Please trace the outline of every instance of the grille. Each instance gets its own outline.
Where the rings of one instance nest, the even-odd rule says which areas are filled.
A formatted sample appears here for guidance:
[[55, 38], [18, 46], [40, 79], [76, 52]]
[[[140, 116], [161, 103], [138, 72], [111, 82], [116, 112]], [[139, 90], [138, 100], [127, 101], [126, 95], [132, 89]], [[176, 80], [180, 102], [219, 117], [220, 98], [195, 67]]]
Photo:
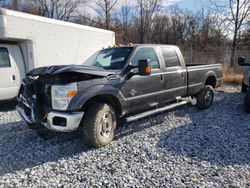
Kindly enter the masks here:
[[21, 94], [26, 98], [31, 98], [35, 93], [34, 85], [31, 83], [26, 84], [25, 86], [23, 86], [21, 90]]

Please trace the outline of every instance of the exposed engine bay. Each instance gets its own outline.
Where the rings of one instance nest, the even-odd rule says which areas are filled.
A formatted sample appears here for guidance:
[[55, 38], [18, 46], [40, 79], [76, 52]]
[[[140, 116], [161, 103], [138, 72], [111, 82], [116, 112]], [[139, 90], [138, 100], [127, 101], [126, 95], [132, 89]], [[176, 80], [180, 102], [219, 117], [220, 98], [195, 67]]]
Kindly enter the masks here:
[[24, 79], [19, 92], [18, 99], [18, 105], [22, 107], [27, 115], [32, 118], [36, 122], [41, 122], [45, 121], [47, 117], [46, 117], [48, 113], [52, 111], [52, 106], [51, 89], [52, 85], [61, 85], [84, 81], [101, 78], [105, 77], [107, 75], [107, 71], [104, 72], [103, 69], [97, 70], [99, 69], [93, 69], [89, 67], [73, 65], [68, 66], [60, 66], [44, 67], [35, 69], [28, 73], [26, 78]]

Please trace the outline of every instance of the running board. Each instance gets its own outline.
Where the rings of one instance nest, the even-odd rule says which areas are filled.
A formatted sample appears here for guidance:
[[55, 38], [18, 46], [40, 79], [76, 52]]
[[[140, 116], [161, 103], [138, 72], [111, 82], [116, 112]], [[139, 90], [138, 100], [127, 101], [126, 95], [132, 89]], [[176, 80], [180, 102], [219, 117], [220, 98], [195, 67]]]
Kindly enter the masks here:
[[159, 108], [155, 109], [139, 114], [132, 116], [129, 117], [125, 119], [125, 122], [130, 122], [138, 120], [149, 116], [163, 112], [177, 107], [187, 104], [187, 101], [182, 101], [172, 104]]

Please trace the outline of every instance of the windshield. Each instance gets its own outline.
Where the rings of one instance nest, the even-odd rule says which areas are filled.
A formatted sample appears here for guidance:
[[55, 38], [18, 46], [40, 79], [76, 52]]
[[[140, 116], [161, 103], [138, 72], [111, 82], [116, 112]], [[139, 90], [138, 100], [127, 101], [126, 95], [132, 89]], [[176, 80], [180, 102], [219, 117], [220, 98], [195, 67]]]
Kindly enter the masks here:
[[114, 70], [123, 69], [124, 66], [130, 54], [133, 49], [133, 47], [122, 47], [118, 48], [115, 48], [105, 49], [97, 52], [93, 55], [87, 60], [82, 64], [85, 65], [98, 67], [101, 67], [107, 70]]

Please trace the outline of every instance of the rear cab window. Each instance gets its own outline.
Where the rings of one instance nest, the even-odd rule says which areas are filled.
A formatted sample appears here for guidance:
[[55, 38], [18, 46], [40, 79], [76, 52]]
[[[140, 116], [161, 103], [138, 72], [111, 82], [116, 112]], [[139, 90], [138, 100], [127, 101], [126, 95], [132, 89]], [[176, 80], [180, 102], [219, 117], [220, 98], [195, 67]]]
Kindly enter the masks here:
[[179, 67], [181, 66], [180, 63], [178, 56], [175, 49], [174, 49], [167, 47], [161, 47], [161, 49], [160, 50], [163, 57], [165, 66], [166, 68]]
[[0, 47], [0, 68], [10, 68], [11, 66], [10, 62], [9, 53], [7, 48]]

